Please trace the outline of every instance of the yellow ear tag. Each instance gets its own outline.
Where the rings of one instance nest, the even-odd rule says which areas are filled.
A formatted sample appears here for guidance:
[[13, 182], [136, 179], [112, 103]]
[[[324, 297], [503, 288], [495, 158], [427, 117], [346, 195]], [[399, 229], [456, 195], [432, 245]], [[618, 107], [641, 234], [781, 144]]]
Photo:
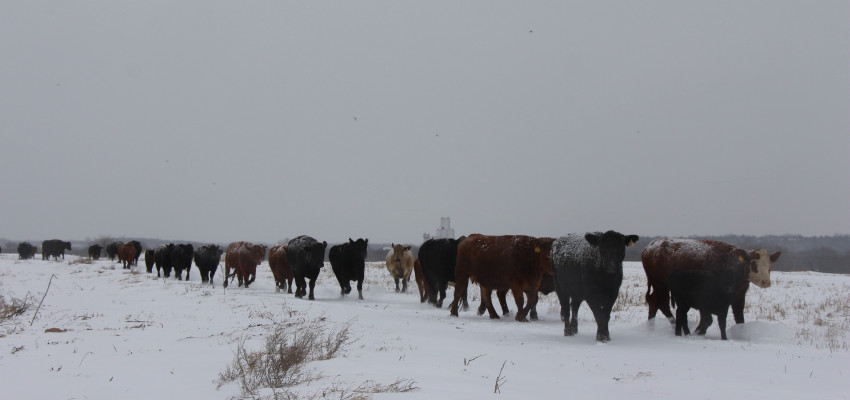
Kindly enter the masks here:
[[634, 241], [631, 241], [628, 243], [628, 247], [630, 247], [634, 246]]
[[540, 247], [535, 247], [535, 253], [540, 253], [541, 250]]
[[744, 261], [743, 257], [741, 256], [738, 257], [739, 261]]

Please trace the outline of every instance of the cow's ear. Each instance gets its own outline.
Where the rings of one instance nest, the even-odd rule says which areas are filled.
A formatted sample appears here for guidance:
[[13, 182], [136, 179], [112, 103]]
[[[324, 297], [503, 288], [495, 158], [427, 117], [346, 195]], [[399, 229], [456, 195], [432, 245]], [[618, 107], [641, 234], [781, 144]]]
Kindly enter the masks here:
[[781, 251], [778, 251], [773, 254], [770, 255], [770, 261], [771, 263], [775, 263], [779, 258], [781, 254]]
[[327, 246], [327, 242], [325, 241], [321, 242], [323, 243], [323, 247], [326, 248]]
[[350, 244], [354, 244], [354, 242], [350, 237], [349, 240]]
[[364, 240], [365, 244], [369, 245], [368, 244], [368, 238]]
[[625, 237], [625, 245], [628, 247], [632, 247], [639, 239], [640, 238], [636, 235], [629, 235]]
[[749, 254], [744, 250], [742, 249], [735, 249], [733, 254], [737, 257], [738, 261], [747, 262], [749, 262], [750, 258]]
[[391, 243], [391, 247], [394, 247], [396, 245], [393, 243]]
[[586, 241], [595, 246], [599, 244], [600, 236], [598, 233], [586, 233], [585, 237]]
[[405, 245], [404, 250], [409, 251], [413, 248], [410, 246], [406, 246]]

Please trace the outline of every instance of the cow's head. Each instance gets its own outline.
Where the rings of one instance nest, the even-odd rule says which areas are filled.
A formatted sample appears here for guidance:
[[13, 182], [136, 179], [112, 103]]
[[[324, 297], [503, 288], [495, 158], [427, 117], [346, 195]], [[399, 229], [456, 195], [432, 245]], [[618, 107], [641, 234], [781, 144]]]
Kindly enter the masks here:
[[328, 242], [324, 241], [320, 243], [314, 243], [306, 248], [305, 249], [307, 262], [311, 265], [316, 265], [320, 268], [323, 267], [324, 258], [325, 252]]
[[752, 251], [748, 251], [741, 249], [736, 249], [736, 254], [739, 261], [746, 263], [748, 274], [748, 280], [757, 286], [764, 288], [771, 287], [770, 275], [771, 265], [779, 259], [781, 252], [776, 252], [770, 255], [766, 250], [762, 249]]
[[71, 243], [69, 242], [63, 242], [63, 244], [66, 250], [72, 250], [71, 245]]
[[393, 251], [391, 261], [395, 266], [400, 267], [402, 263], [403, 254], [406, 248], [405, 245], [392, 243], [391, 245], [392, 253]]
[[624, 235], [615, 231], [608, 231], [604, 233], [598, 232], [587, 233], [585, 236], [586, 241], [592, 246], [597, 249], [599, 256], [597, 260], [599, 269], [608, 273], [622, 273], [622, 263], [625, 257], [625, 247], [633, 246], [640, 238], [636, 235]]
[[365, 260], [367, 256], [368, 244], [368, 239], [359, 238], [355, 241], [349, 238], [349, 245], [353, 247], [357, 252], [361, 258]]

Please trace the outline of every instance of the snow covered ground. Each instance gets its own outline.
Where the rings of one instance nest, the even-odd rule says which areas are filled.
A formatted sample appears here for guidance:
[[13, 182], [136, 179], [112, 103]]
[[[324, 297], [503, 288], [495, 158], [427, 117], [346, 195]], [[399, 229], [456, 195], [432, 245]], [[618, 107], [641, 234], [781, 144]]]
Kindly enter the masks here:
[[[593, 317], [583, 304], [577, 337], [564, 337], [556, 294], [540, 297], [540, 322], [518, 323], [511, 317], [493, 321], [470, 310], [453, 319], [446, 310], [420, 303], [415, 288], [406, 294], [394, 293], [392, 280], [382, 264], [369, 264], [362, 302], [355, 295], [342, 298], [329, 266], [324, 269], [316, 289], [316, 301], [296, 299], [291, 294], [277, 293], [267, 262], [258, 267], [258, 280], [249, 288], [221, 288], [222, 266], [213, 286], [201, 284], [194, 266], [190, 281], [164, 280], [145, 273], [143, 266], [128, 271], [105, 259], [86, 264], [69, 255], [65, 261], [17, 260], [17, 255], [1, 254], [0, 259], [0, 292], [7, 304], [15, 298], [35, 303], [23, 314], [0, 322], [0, 393], [3, 399], [110, 399], [220, 398], [243, 397], [236, 382], [217, 387], [217, 377], [231, 362], [240, 340], [249, 348], [261, 349], [264, 335], [277, 324], [295, 319], [323, 319], [334, 327], [350, 322], [355, 338], [341, 357], [309, 363], [308, 368], [320, 377], [292, 389], [307, 398], [331, 387], [355, 387], [367, 381], [385, 384], [409, 378], [418, 391], [376, 394], [374, 398], [525, 398], [529, 397], [695, 399], [719, 398], [822, 399], [850, 399], [850, 276], [773, 272], [773, 288], [750, 287], [744, 325], [734, 325], [730, 315], [729, 341], [721, 341], [716, 322], [704, 337], [674, 337], [672, 326], [663, 319], [646, 322], [645, 279], [640, 263], [626, 263], [626, 276], [611, 324], [612, 342], [596, 343]], [[51, 277], [55, 276], [33, 324], [29, 325]], [[698, 316], [691, 311], [692, 330]], [[328, 397], [344, 397], [340, 392], [331, 392]], [[500, 394], [493, 394], [498, 378]], [[52, 327], [63, 332], [45, 332]]]

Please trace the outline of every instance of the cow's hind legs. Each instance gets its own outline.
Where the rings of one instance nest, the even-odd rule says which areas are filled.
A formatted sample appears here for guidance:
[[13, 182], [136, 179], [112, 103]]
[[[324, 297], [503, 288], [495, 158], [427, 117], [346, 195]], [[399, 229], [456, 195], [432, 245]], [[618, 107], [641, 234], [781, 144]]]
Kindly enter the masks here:
[[308, 298], [309, 300], [313, 300], [315, 299], [314, 295], [315, 279], [310, 279], [309, 284], [309, 294]]
[[687, 315], [689, 308], [679, 305], [676, 311], [675, 334], [677, 336], [682, 336], [682, 334], [686, 335], [690, 335], [690, 331], [688, 326]]
[[572, 336], [578, 333], [577, 325], [577, 313], [582, 301], [576, 299], [572, 299], [569, 302], [569, 308], [571, 311], [571, 313], [568, 324], [565, 319], [565, 336]]
[[709, 312], [700, 311], [700, 320], [697, 327], [696, 326], [695, 333], [698, 335], [705, 335], [708, 328], [712, 325], [713, 321], [712, 314]]
[[[487, 288], [483, 286], [480, 286], [481, 296], [482, 302], [486, 308], [489, 314], [490, 319], [501, 319], [493, 306], [492, 301], [492, 289]], [[458, 301], [458, 299], [455, 300]]]
[[361, 279], [357, 281], [358, 299], [361, 300], [363, 300], [362, 289], [363, 279]]

